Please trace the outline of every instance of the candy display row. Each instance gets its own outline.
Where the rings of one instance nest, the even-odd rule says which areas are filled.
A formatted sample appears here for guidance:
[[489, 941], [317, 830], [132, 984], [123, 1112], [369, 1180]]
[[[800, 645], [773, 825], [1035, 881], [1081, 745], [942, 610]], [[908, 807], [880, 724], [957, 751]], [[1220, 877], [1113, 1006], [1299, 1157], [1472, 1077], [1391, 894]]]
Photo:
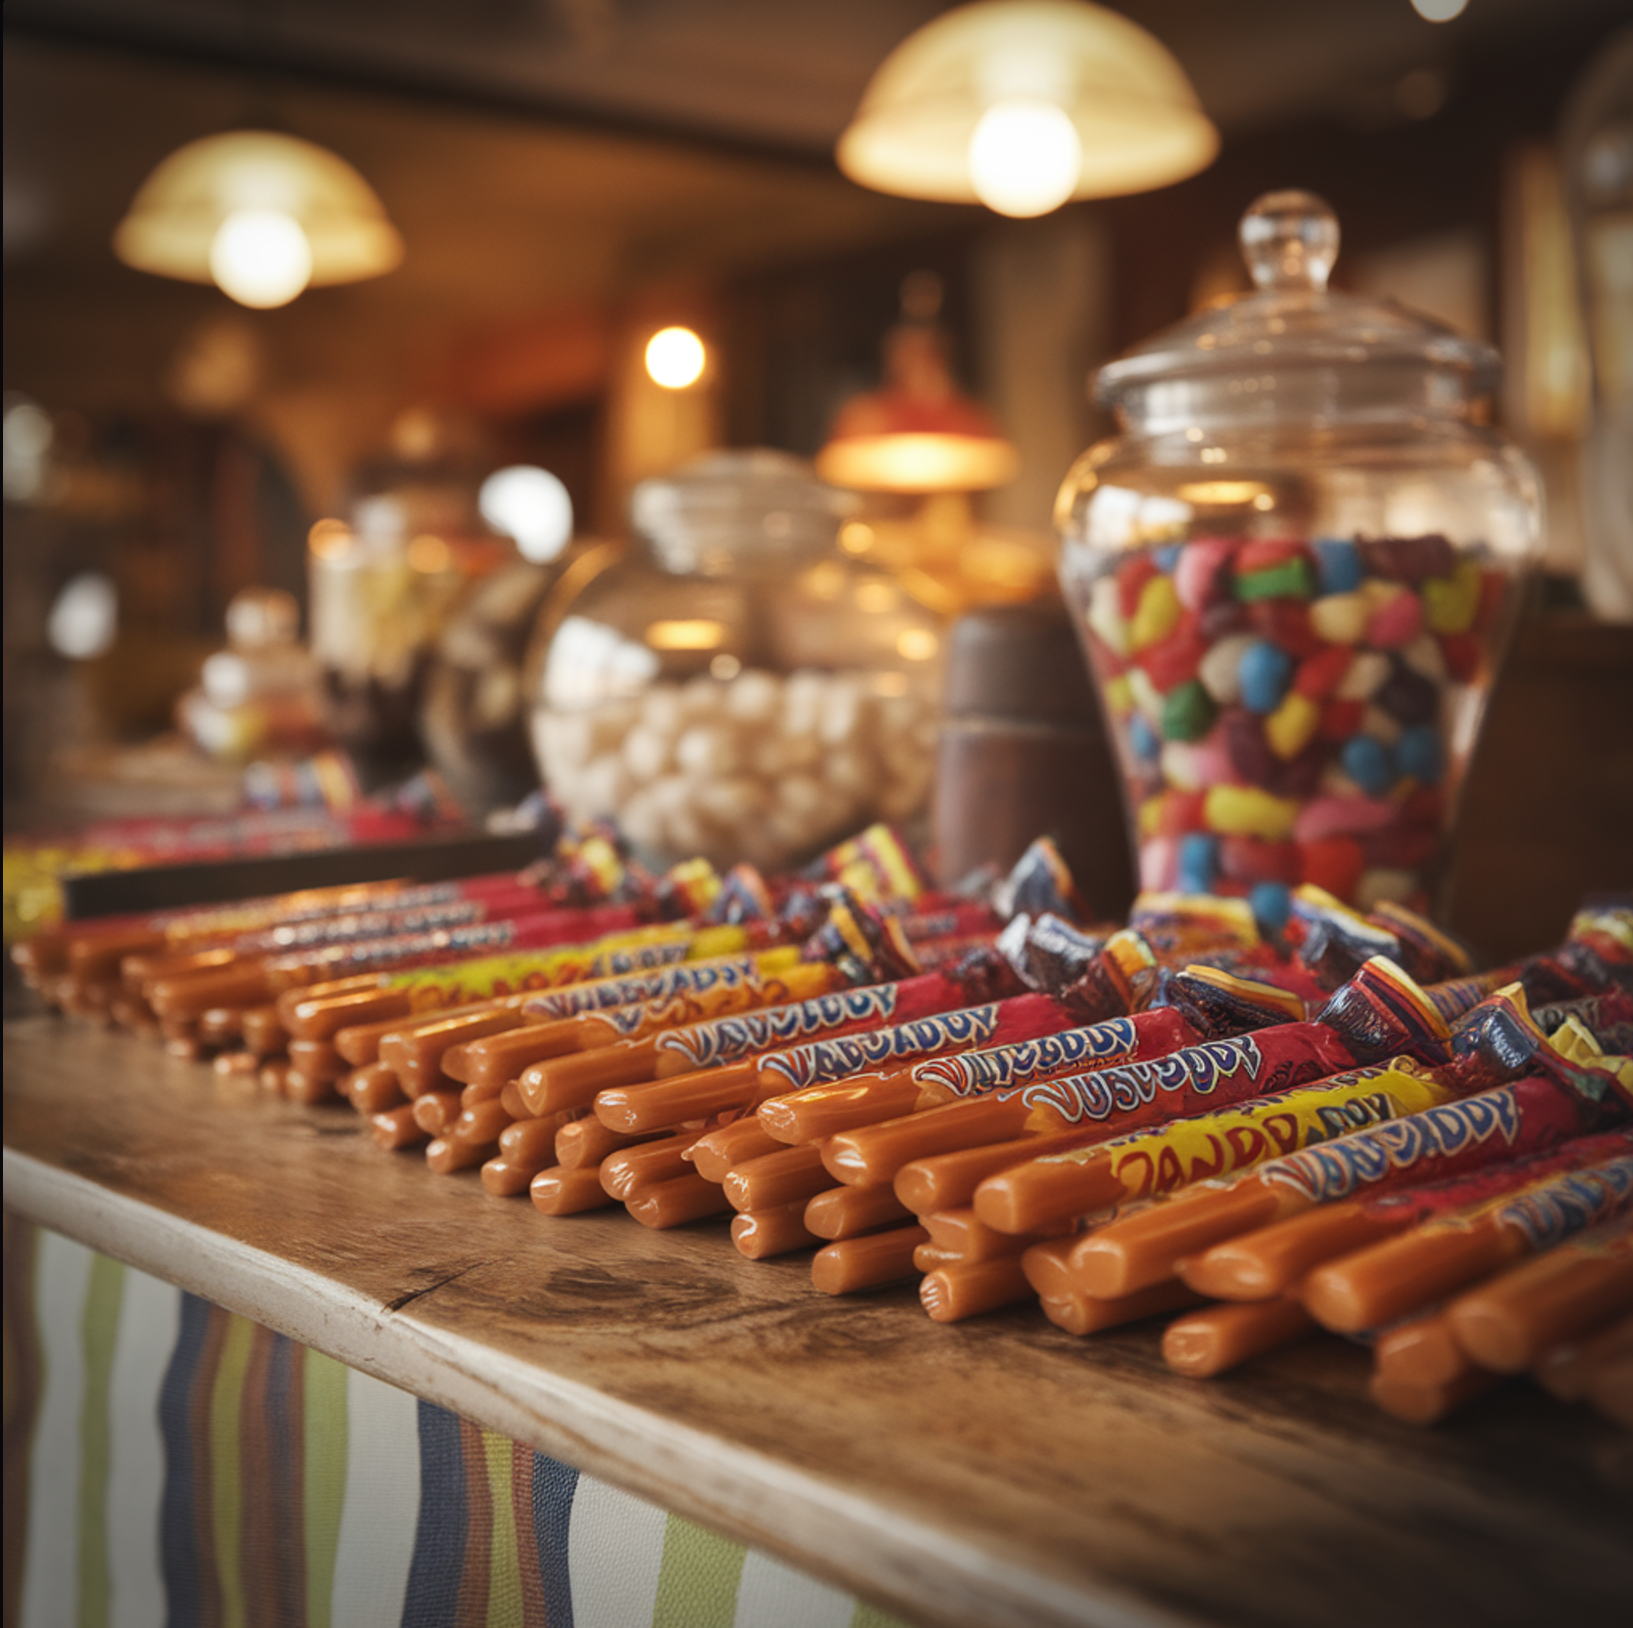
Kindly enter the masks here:
[[[737, 880], [715, 897], [784, 899], [754, 922], [648, 922], [644, 965], [620, 971], [629, 937], [537, 956], [531, 987], [478, 998], [480, 959], [358, 984], [298, 984], [257, 1009], [201, 1011], [190, 1042], [306, 1101], [345, 1096], [384, 1148], [421, 1148], [433, 1172], [479, 1168], [482, 1187], [558, 1216], [620, 1203], [652, 1228], [729, 1215], [736, 1249], [751, 1259], [811, 1249], [813, 1286], [833, 1294], [921, 1276], [921, 1300], [932, 1317], [949, 1321], [1037, 1297], [1051, 1319], [1077, 1333], [1195, 1306], [1218, 1282], [1189, 1276], [1195, 1241], [1120, 1279], [1103, 1265], [1129, 1229], [1156, 1228], [1218, 1192], [1232, 1220], [1209, 1244], [1305, 1217], [1247, 1200], [1331, 1168], [1386, 1172], [1387, 1227], [1368, 1211], [1366, 1248], [1502, 1205], [1554, 1218], [1539, 1238], [1555, 1243], [1628, 1205], [1626, 1133], [1633, 1066], [1600, 1053], [1633, 1050], [1633, 924], [1624, 910], [1584, 914], [1563, 950], [1492, 974], [1472, 974], [1461, 949], [1410, 911], [1386, 905], [1364, 919], [1313, 888], [1298, 890], [1285, 945], [1265, 942], [1243, 901], [1147, 895], [1124, 930], [1075, 928], [1057, 861], [1031, 856], [1005, 899], [1033, 906], [1005, 922], [985, 903], [931, 897], [887, 841], [857, 870], [835, 855], [827, 870], [873, 883], [871, 905], [844, 889], [817, 889], [826, 919], [812, 932], [811, 890]], [[1305, 1288], [1309, 1272], [1172, 1323], [1165, 1348], [1182, 1372], [1218, 1370], [1320, 1323], [1355, 1332]], [[1633, 1287], [1611, 1273], [1571, 1337], [1609, 1320]], [[1354, 1183], [1303, 1204], [1323, 1224], [1348, 1223]], [[1452, 1115], [1486, 1128], [1448, 1165]], [[1379, 1399], [1401, 1413], [1440, 1411], [1380, 1384]], [[1503, 1244], [1473, 1269], [1481, 1277], [1516, 1258]], [[1486, 1185], [1420, 1193], [1423, 1181], [1474, 1180]], [[1614, 1265], [1626, 1252], [1613, 1232], [1601, 1252]]]
[[1422, 537], [1230, 540], [1204, 537], [1107, 557], [1087, 593], [1087, 647], [1112, 722], [1138, 829], [1142, 886], [1254, 895], [1261, 918], [1279, 924], [1290, 888], [1309, 882], [1365, 909], [1385, 899], [1422, 905], [1488, 684], [1511, 574], [1434, 534]]

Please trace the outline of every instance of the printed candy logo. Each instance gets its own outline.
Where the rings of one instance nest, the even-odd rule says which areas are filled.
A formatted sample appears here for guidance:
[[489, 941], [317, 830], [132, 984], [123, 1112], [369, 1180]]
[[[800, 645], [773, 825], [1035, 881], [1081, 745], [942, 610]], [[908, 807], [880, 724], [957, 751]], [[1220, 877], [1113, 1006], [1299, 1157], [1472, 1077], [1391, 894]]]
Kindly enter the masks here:
[[1557, 1178], [1535, 1192], [1517, 1197], [1497, 1209], [1498, 1224], [1519, 1228], [1535, 1251], [1543, 1250], [1626, 1208], [1633, 1197], [1633, 1156], [1625, 1156], [1598, 1167]]
[[1426, 1160], [1453, 1157], [1499, 1136], [1510, 1145], [1520, 1130], [1520, 1109], [1513, 1088], [1504, 1087], [1463, 1101], [1432, 1108], [1340, 1142], [1307, 1149], [1264, 1166], [1260, 1173], [1266, 1180], [1289, 1187], [1318, 1204], [1346, 1197], [1362, 1187], [1378, 1183], [1393, 1171], [1410, 1169]]
[[563, 1018], [583, 1012], [665, 999], [695, 986], [695, 977], [701, 968], [685, 965], [668, 967], [644, 977], [636, 976], [620, 982], [595, 985], [571, 985], [557, 991], [530, 998], [525, 1009], [531, 1014], [551, 1018]]
[[1043, 1074], [1107, 1058], [1126, 1056], [1137, 1047], [1137, 1030], [1128, 1018], [1116, 1018], [1094, 1025], [984, 1052], [972, 1052], [927, 1061], [914, 1069], [914, 1080], [940, 1085], [956, 1095], [965, 1096], [1024, 1084]]
[[820, 1083], [923, 1054], [950, 1045], [975, 1045], [991, 1037], [999, 1021], [998, 1007], [994, 1004], [919, 1020], [894, 1027], [820, 1041], [762, 1059], [762, 1066], [787, 1079], [791, 1088]]
[[788, 1006], [728, 1017], [688, 1030], [671, 1031], [658, 1036], [658, 1049], [680, 1053], [694, 1070], [736, 1061], [750, 1053], [788, 1044], [808, 1035], [893, 1014], [897, 1000], [896, 986], [888, 985], [875, 988], [841, 991], [822, 995]]
[[589, 976], [598, 977], [616, 976], [645, 970], [683, 960], [686, 952], [684, 941], [670, 941], [659, 944], [619, 948], [606, 951], [594, 958], [590, 966]]
[[1069, 1124], [1105, 1119], [1115, 1112], [1129, 1112], [1155, 1101], [1157, 1094], [1190, 1091], [1202, 1096], [1212, 1093], [1221, 1082], [1239, 1078], [1256, 1081], [1263, 1066], [1262, 1053], [1251, 1035], [1226, 1040], [1205, 1042], [1161, 1058], [1024, 1086], [1021, 1097], [1028, 1107], [1047, 1107]]
[[[713, 991], [748, 991], [761, 982], [751, 967], [733, 963], [719, 966], [673, 969], [671, 976], [675, 986], [662, 996], [650, 997], [639, 1004], [624, 1003], [601, 1014], [602, 1020], [610, 1024], [617, 1033], [627, 1036], [638, 1032], [656, 1020], [678, 1024], [696, 1021], [699, 1015], [698, 997]], [[693, 974], [688, 979], [678, 976], [689, 971]]]

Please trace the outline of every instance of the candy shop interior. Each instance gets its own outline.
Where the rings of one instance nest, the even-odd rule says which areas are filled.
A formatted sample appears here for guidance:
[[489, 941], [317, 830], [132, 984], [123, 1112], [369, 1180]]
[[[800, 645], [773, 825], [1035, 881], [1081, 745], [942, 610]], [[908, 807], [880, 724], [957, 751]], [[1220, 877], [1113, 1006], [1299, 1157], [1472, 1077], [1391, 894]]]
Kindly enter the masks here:
[[491, 0], [465, 7], [338, 0], [10, 0], [4, 12], [5, 1622], [353, 1624], [1492, 1624], [1633, 1610], [1633, 27], [1618, 0]]

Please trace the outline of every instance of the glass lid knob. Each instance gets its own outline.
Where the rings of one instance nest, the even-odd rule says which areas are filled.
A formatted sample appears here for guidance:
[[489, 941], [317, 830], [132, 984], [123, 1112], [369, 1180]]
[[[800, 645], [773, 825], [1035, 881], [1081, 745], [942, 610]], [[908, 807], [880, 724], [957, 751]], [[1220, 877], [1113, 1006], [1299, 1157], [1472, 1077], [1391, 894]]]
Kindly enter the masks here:
[[1264, 193], [1245, 211], [1239, 226], [1238, 241], [1256, 287], [1265, 291], [1324, 291], [1339, 249], [1340, 233], [1336, 216], [1328, 204], [1315, 194], [1296, 189]]

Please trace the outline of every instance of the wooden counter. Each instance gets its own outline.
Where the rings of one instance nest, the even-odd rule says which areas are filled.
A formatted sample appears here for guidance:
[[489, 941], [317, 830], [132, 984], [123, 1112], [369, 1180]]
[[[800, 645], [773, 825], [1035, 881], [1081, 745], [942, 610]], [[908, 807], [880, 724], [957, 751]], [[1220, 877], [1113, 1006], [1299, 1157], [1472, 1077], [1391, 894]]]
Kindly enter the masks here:
[[1629, 1438], [1594, 1417], [1512, 1384], [1435, 1431], [1394, 1425], [1364, 1401], [1365, 1357], [1335, 1341], [1316, 1340], [1206, 1385], [1167, 1375], [1149, 1329], [1074, 1341], [1028, 1309], [949, 1328], [930, 1324], [907, 1289], [837, 1302], [810, 1291], [805, 1257], [753, 1264], [735, 1255], [722, 1222], [653, 1235], [618, 1212], [552, 1220], [482, 1193], [473, 1174], [434, 1178], [417, 1155], [383, 1155], [364, 1140], [349, 1110], [300, 1110], [132, 1040], [36, 1017], [8, 1024], [5, 1045], [5, 1202], [23, 1215], [925, 1623], [1149, 1625], [1188, 1622], [1394, 1626], [1626, 1620], [1633, 1601]]

